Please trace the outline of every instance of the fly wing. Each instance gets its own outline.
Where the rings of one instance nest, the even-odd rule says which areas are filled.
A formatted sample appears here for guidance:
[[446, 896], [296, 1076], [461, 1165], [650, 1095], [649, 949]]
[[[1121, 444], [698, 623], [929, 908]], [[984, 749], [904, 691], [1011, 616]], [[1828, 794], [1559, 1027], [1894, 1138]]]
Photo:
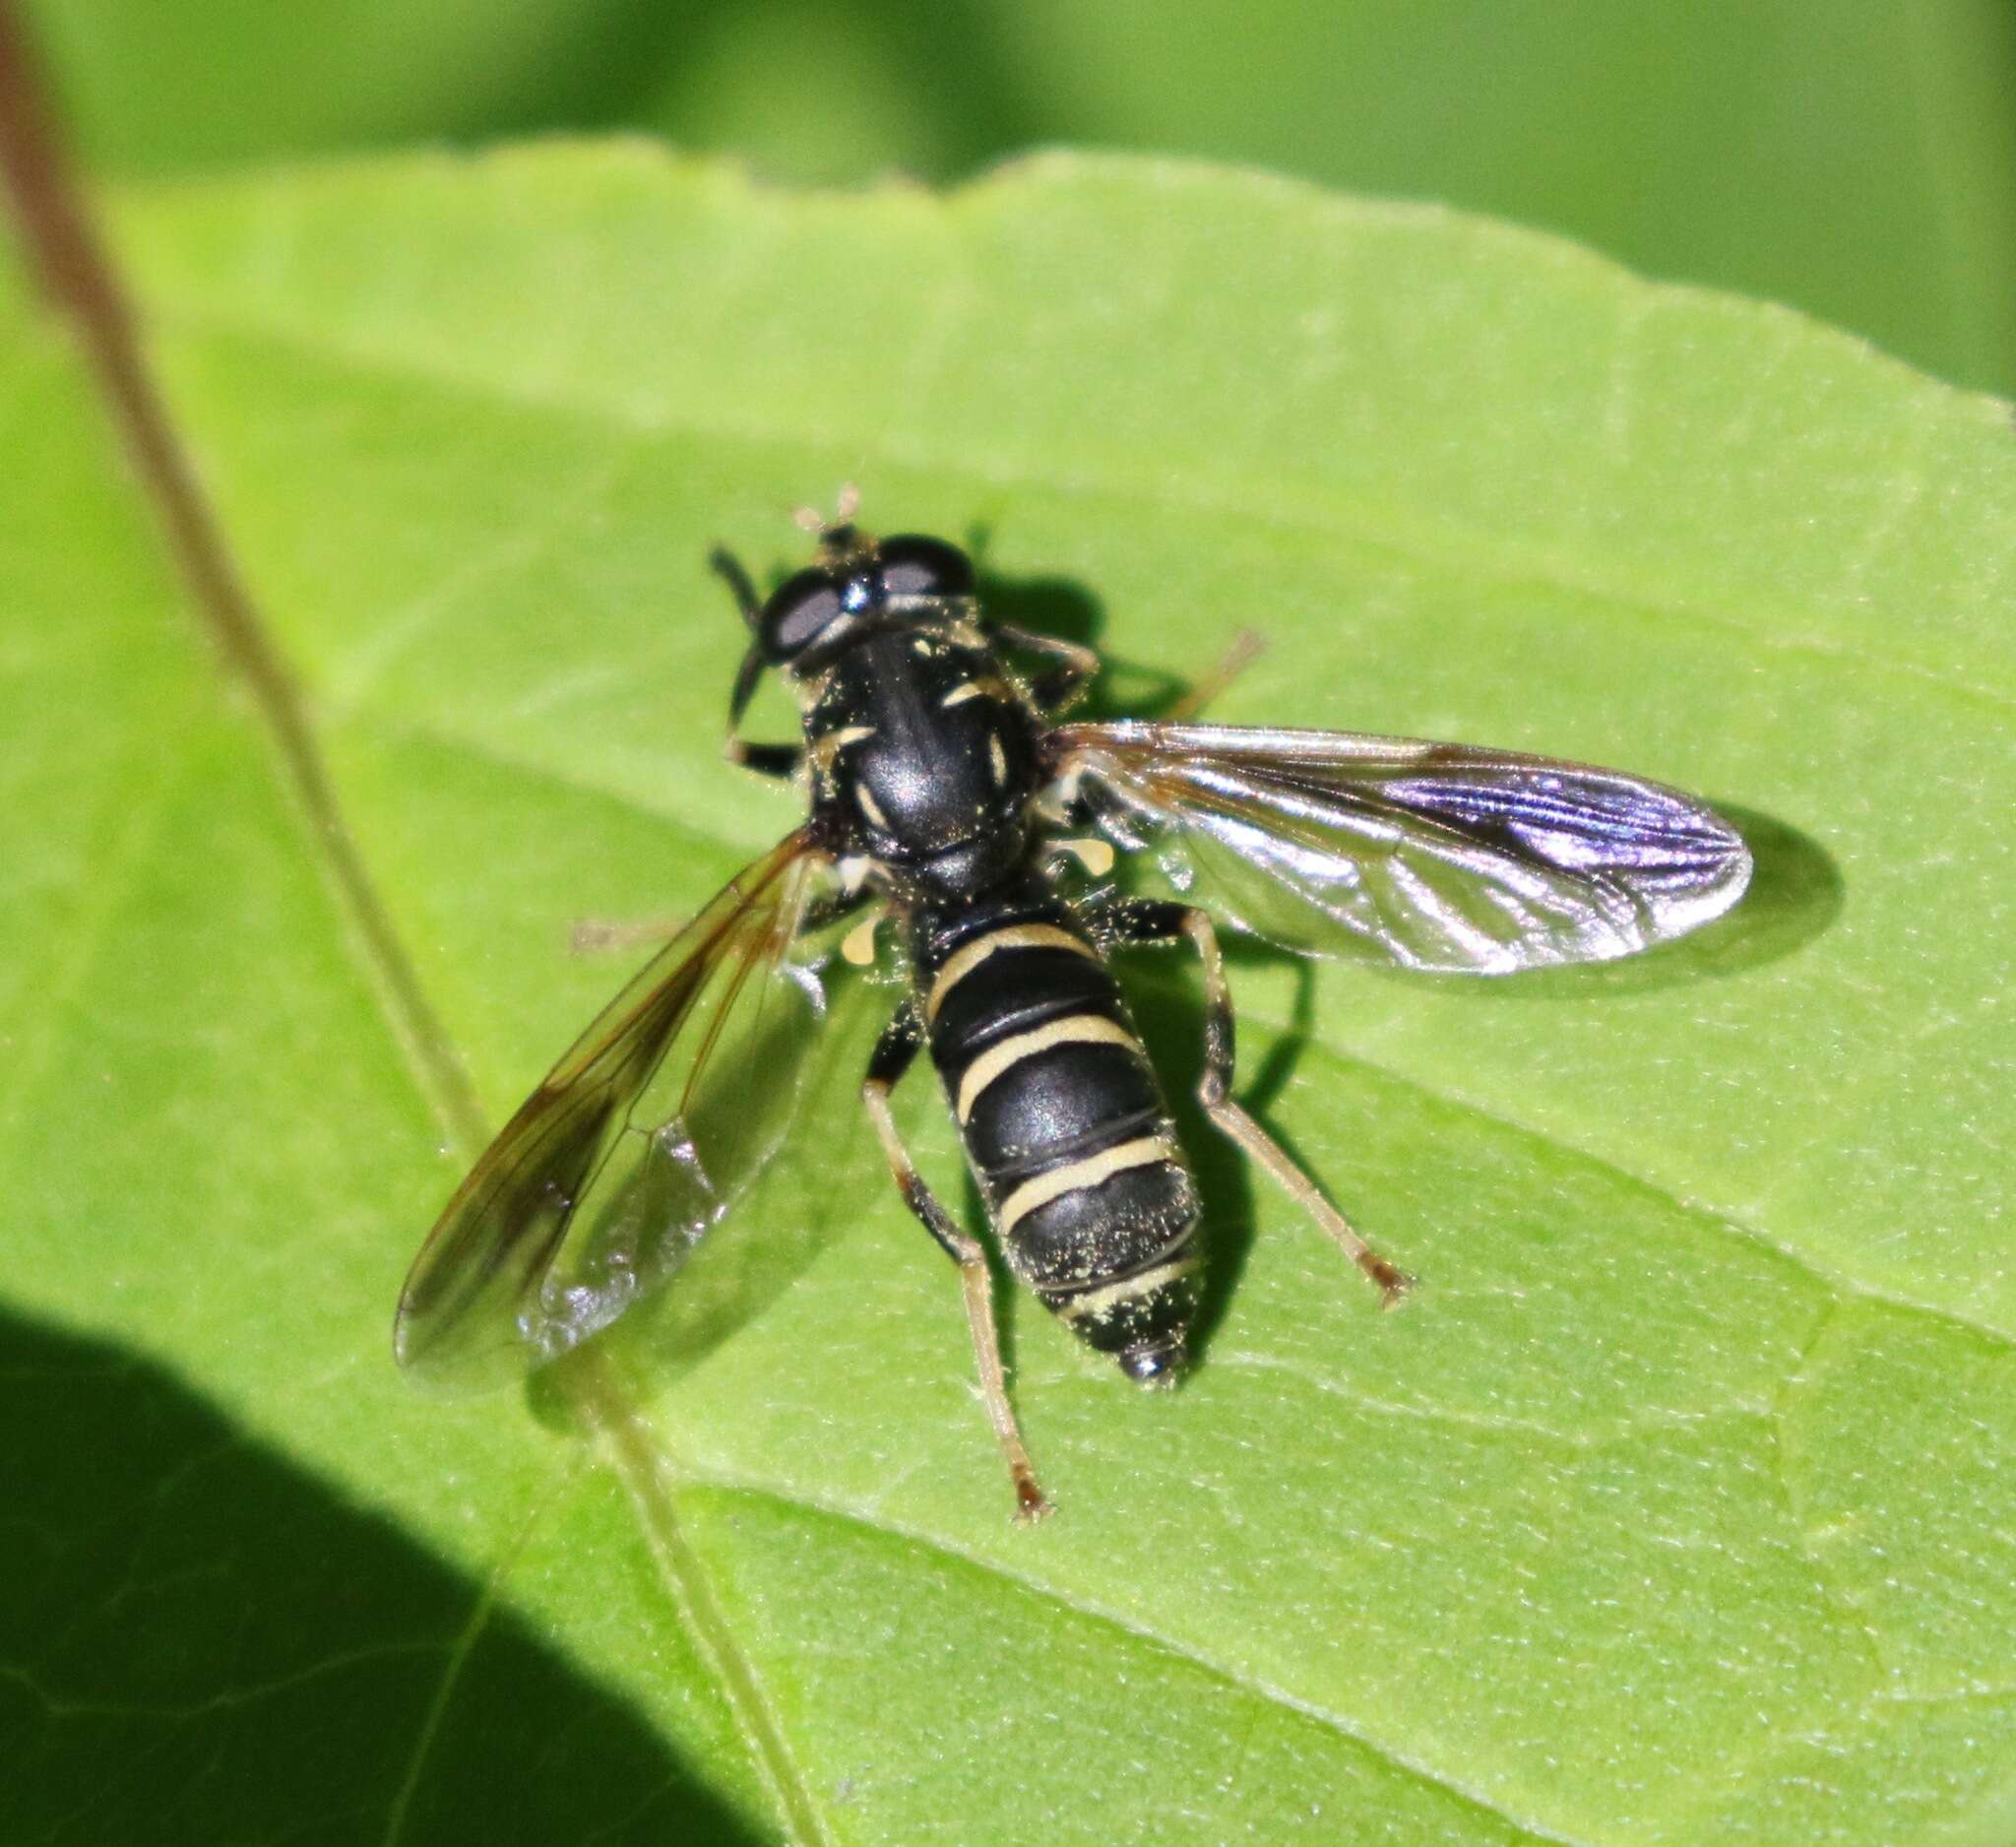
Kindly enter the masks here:
[[1159, 847], [1173, 879], [1244, 929], [1313, 954], [1359, 953], [1414, 969], [1493, 974], [1624, 956], [1687, 932], [1730, 909], [1745, 889], [1752, 861], [1740, 835], [1711, 808], [1678, 791], [1612, 771], [1518, 753], [1362, 734], [1127, 722], [1063, 726], [1055, 734], [1059, 777], [1077, 782], [1109, 833], [1126, 845]]
[[702, 1235], [722, 1219], [785, 1137], [796, 1099], [799, 1062], [824, 1005], [815, 976], [787, 958], [819, 858], [802, 833], [792, 835], [731, 881], [631, 981], [546, 1077], [485, 1151], [447, 1206], [416, 1258], [402, 1295], [395, 1327], [395, 1352], [410, 1374], [453, 1387], [496, 1385], [576, 1346], [672, 1272]]

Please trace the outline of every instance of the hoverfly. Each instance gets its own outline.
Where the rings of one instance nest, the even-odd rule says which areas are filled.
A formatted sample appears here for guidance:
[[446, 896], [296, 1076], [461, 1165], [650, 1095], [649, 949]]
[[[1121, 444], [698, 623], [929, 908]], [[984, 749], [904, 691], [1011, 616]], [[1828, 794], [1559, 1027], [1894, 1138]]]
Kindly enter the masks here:
[[[1145, 1386], [1174, 1381], [1199, 1299], [1200, 1208], [1194, 1179], [1105, 952], [1118, 944], [1188, 944], [1201, 960], [1207, 998], [1201, 1102], [1214, 1123], [1271, 1175], [1392, 1303], [1410, 1278], [1367, 1243], [1232, 1094], [1234, 1022], [1212, 910], [1236, 927], [1312, 955], [1354, 948], [1407, 968], [1490, 974], [1625, 956], [1697, 927], [1736, 903], [1751, 871], [1744, 841], [1701, 801], [1639, 778], [1543, 757], [1362, 734], [1160, 722], [1063, 723], [1101, 664], [1093, 650], [989, 618], [965, 553], [929, 536], [868, 537], [844, 503], [837, 523], [819, 526], [816, 560], [762, 599], [734, 558], [713, 554], [752, 635], [730, 694], [726, 755], [754, 771], [803, 783], [808, 819], [730, 881], [618, 995], [509, 1121], [448, 1204], [413, 1265], [397, 1313], [396, 1353], [412, 1372], [480, 1384], [558, 1356], [612, 1321], [725, 1215], [786, 1139], [795, 1068], [821, 1000], [811, 948], [853, 913], [900, 932], [909, 988], [874, 1049], [860, 1093], [905, 1202], [958, 1267], [979, 1380], [1025, 1520], [1048, 1511], [1005, 1390], [984, 1250], [918, 1177], [889, 1108], [892, 1089], [927, 1047], [1008, 1266], [1076, 1335]], [[1103, 870], [1114, 848], [1162, 852], [1182, 896], [1163, 901], [1070, 891], [1058, 873], [1065, 851]], [[738, 730], [762, 673], [774, 668], [798, 696], [802, 740], [749, 743]]]

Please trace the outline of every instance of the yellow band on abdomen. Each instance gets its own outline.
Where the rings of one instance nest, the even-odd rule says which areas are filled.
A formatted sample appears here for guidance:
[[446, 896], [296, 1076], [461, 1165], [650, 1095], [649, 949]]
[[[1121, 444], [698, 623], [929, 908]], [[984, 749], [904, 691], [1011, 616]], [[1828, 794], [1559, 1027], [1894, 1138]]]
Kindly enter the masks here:
[[1128, 1029], [1102, 1016], [1089, 1013], [1068, 1016], [1008, 1039], [982, 1052], [966, 1070], [959, 1087], [955, 1110], [960, 1123], [966, 1124], [980, 1094], [996, 1079], [1026, 1058], [1064, 1044], [1102, 1044], [1135, 1047], [1138, 1043]]
[[999, 1208], [999, 1228], [1004, 1237], [1025, 1216], [1066, 1193], [1100, 1184], [1116, 1174], [1137, 1167], [1178, 1160], [1177, 1151], [1166, 1133], [1126, 1141], [1100, 1153], [1041, 1174], [1016, 1188]]

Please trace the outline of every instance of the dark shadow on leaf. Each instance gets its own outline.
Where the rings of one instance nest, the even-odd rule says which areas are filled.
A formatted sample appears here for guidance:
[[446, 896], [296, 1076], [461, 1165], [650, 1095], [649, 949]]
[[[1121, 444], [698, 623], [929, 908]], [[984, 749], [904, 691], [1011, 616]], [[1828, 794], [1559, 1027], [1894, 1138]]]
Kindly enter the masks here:
[[[1203, 1066], [1203, 1000], [1197, 983], [1172, 969], [1151, 973], [1144, 952], [1123, 952], [1121, 967], [1135, 1016], [1168, 1099], [1180, 1140], [1197, 1177], [1204, 1214], [1205, 1275], [1202, 1306], [1191, 1343], [1194, 1360], [1203, 1359], [1233, 1298], [1255, 1238], [1254, 1173], [1242, 1154], [1217, 1129], [1196, 1097]], [[1312, 989], [1306, 980], [1297, 983], [1292, 1028], [1278, 1038], [1265, 1057], [1238, 1067], [1233, 1092], [1260, 1116], [1287, 1080], [1309, 1026]]]
[[[966, 541], [979, 562], [977, 588], [982, 607], [990, 620], [1096, 649], [1106, 622], [1102, 601], [1077, 581], [1059, 577], [1014, 579], [991, 572], [984, 563], [986, 529], [971, 529]], [[1102, 654], [1101, 670], [1081, 701], [1069, 712], [1070, 719], [1102, 722], [1123, 718], [1156, 718], [1164, 715], [1217, 665], [1211, 662], [1154, 665]]]
[[[0, 1508], [0, 1839], [176, 1842], [382, 1841], [421, 1749], [420, 1739], [482, 1589], [250, 1435], [161, 1369], [113, 1347], [0, 1312], [0, 1382], [8, 1406]], [[463, 1659], [406, 1805], [401, 1840], [661, 1842], [735, 1847], [764, 1838], [722, 1805], [641, 1717], [497, 1607]]]
[[1104, 624], [1103, 609], [1098, 599], [1075, 581], [1056, 577], [1003, 578], [982, 571], [976, 588], [986, 618], [1084, 646], [1096, 646]]
[[[1205, 1213], [1207, 1278], [1192, 1352], [1208, 1364], [1209, 1345], [1228, 1311], [1256, 1237], [1255, 1189], [1273, 1184], [1212, 1122], [1195, 1096], [1202, 1065], [1203, 1000], [1179, 976], [1130, 971], [1127, 984], [1143, 1035], [1166, 1084], [1182, 1142], [1198, 1178]], [[1238, 1061], [1232, 1092], [1348, 1220], [1353, 1216], [1349, 1173], [1328, 1172], [1311, 1163], [1271, 1115], [1314, 1037], [1318, 966], [1307, 959], [1253, 939], [1229, 937], [1224, 943], [1228, 963], [1290, 963], [1297, 974], [1288, 1026], [1275, 1034], [1264, 1056]], [[1376, 1296], [1353, 1265], [1311, 1225], [1307, 1226], [1315, 1261], [1328, 1267], [1312, 1277], [1312, 1285], [1361, 1296], [1368, 1307], [1376, 1307]], [[1406, 1252], [1387, 1252], [1404, 1264]]]

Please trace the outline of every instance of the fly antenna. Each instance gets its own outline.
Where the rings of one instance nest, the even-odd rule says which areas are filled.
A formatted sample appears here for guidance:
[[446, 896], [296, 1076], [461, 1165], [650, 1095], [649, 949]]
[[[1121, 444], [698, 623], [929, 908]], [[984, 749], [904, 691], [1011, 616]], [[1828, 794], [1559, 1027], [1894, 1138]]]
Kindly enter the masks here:
[[842, 484], [838, 492], [834, 517], [829, 521], [817, 508], [803, 504], [793, 510], [792, 518], [802, 531], [827, 542], [849, 533], [860, 504], [858, 485], [850, 480]]

